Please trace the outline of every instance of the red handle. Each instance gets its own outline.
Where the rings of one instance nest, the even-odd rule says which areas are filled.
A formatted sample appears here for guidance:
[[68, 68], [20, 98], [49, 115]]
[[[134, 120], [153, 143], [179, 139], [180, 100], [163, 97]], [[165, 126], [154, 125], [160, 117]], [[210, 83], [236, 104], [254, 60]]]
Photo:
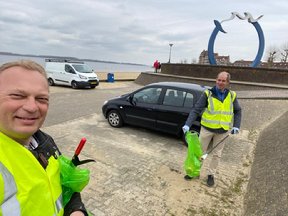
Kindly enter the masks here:
[[76, 150], [75, 149], [75, 153], [74, 156], [78, 156], [83, 148], [86, 141], [86, 138], [82, 138], [80, 141], [78, 146]]

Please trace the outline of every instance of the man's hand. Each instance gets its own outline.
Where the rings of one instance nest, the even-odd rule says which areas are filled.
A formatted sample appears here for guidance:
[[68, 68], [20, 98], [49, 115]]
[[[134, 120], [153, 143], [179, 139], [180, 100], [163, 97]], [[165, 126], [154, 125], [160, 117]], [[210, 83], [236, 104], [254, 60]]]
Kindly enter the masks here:
[[239, 132], [239, 128], [235, 127], [233, 127], [231, 131], [231, 134], [238, 134]]
[[184, 134], [190, 130], [189, 126], [185, 125], [182, 127], [182, 129]]
[[71, 212], [70, 216], [85, 216], [83, 212], [81, 211], [76, 211], [72, 213]]

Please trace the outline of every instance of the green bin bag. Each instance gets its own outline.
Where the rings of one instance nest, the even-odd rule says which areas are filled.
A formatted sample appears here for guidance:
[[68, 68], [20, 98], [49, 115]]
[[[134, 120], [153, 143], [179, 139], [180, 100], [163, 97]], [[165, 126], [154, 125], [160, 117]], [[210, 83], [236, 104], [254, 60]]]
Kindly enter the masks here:
[[83, 169], [75, 166], [70, 159], [62, 155], [59, 156], [60, 168], [60, 176], [62, 187], [63, 202], [64, 206], [68, 203], [70, 199], [74, 192], [81, 192], [85, 186], [89, 183], [90, 177], [90, 171], [87, 169]]
[[202, 155], [202, 150], [201, 145], [198, 136], [199, 135], [195, 132], [190, 132], [190, 131], [185, 134], [185, 138], [188, 145], [187, 154], [187, 155], [186, 159], [184, 163], [184, 167], [186, 174], [187, 175], [191, 177], [196, 177], [200, 175], [201, 163], [200, 159]]

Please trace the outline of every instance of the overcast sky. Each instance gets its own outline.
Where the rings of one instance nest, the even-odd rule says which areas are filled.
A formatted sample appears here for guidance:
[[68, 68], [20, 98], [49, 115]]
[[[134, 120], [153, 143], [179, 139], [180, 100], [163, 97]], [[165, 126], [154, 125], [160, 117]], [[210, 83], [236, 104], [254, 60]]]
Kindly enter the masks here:
[[[169, 43], [173, 44], [171, 51], [171, 63], [178, 63], [185, 60], [189, 63], [193, 60], [197, 61], [202, 50], [207, 50], [209, 38], [215, 26], [213, 20], [221, 21], [229, 18], [232, 12], [237, 12], [243, 16], [245, 11], [251, 13], [254, 19], [264, 15], [258, 22], [261, 26], [265, 36], [265, 53], [261, 61], [266, 60], [267, 52], [271, 47], [283, 47], [288, 41], [288, 0], [243, 0], [239, 1], [223, 0], [203, 0], [199, 1], [189, 0], [77, 0], [0, 0], [0, 51], [25, 54], [46, 55], [66, 56], [123, 62], [137, 63], [151, 65], [157, 59], [161, 62], [167, 62], [169, 58]], [[222, 27], [228, 34], [218, 33], [213, 50], [221, 55], [229, 55], [232, 62], [239, 59], [254, 60], [258, 49], [258, 36], [256, 30], [248, 21], [236, 18], [222, 23]]]

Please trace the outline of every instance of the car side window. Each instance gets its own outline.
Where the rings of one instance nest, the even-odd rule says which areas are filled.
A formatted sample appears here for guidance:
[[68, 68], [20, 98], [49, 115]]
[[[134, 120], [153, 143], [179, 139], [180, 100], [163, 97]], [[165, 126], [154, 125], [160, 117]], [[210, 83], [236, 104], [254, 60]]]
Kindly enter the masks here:
[[73, 69], [70, 65], [65, 65], [65, 71], [68, 73], [73, 73], [71, 74], [75, 73]]
[[175, 106], [183, 106], [185, 97], [184, 97], [186, 92], [179, 90], [177, 90], [176, 93]]
[[189, 93], [187, 93], [185, 98], [184, 107], [187, 107], [192, 108], [194, 103], [194, 98], [193, 94]]
[[157, 104], [161, 93], [162, 88], [146, 88], [134, 94], [133, 98], [136, 102], [145, 103], [153, 104]]
[[167, 89], [164, 97], [163, 103], [164, 105], [175, 106], [176, 90], [172, 89]]
[[163, 103], [164, 105], [175, 106], [179, 107], [183, 106], [186, 92], [179, 90], [171, 89], [167, 89], [164, 99]]

